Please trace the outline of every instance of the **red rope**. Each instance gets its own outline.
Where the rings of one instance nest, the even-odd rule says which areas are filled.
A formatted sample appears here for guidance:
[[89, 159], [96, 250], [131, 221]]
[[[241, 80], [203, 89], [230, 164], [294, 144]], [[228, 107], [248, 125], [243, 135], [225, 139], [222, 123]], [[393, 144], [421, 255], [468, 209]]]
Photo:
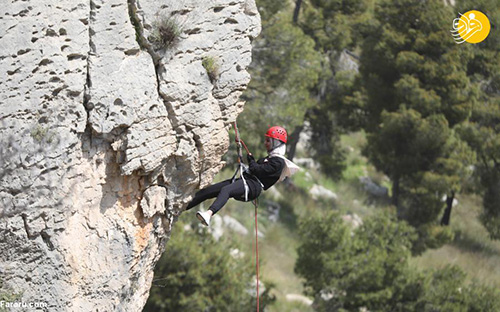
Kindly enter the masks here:
[[[258, 212], [257, 214], [258, 202], [256, 198], [253, 203], [254, 203], [255, 209], [255, 243], [256, 265], [256, 298], [257, 312], [260, 310], [259, 304], [260, 299], [259, 288], [259, 265], [258, 242], [258, 223], [257, 218]], [[236, 121], [233, 124], [235, 132], [235, 139], [238, 145], [238, 162], [243, 162], [241, 148], [242, 144], [248, 154], [251, 154], [243, 140], [240, 139], [239, 132]]]
[[239, 143], [240, 141], [241, 143], [245, 149], [247, 153], [247, 154], [251, 154], [248, 148], [244, 142], [243, 140], [239, 139]]
[[258, 250], [259, 252], [258, 243], [258, 229], [257, 212], [258, 204], [257, 200], [254, 201], [255, 211], [255, 232], [256, 244], [255, 248], [256, 254], [256, 294], [257, 312], [259, 312], [259, 296], [260, 298], [259, 289], [259, 255]]

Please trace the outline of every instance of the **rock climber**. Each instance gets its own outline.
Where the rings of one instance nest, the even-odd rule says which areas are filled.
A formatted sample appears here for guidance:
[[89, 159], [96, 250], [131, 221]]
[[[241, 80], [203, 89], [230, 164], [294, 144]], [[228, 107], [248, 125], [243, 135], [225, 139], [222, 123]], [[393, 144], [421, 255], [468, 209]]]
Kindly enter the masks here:
[[210, 225], [211, 217], [215, 214], [225, 205], [229, 198], [233, 198], [239, 201], [248, 201], [256, 199], [262, 191], [268, 189], [275, 184], [289, 177], [299, 169], [294, 163], [284, 157], [286, 149], [287, 133], [283, 127], [278, 126], [274, 126], [269, 128], [265, 135], [265, 146], [268, 153], [268, 156], [257, 161], [251, 153], [247, 153], [248, 169], [243, 173], [243, 177], [235, 179], [229, 179], [207, 187], [197, 192], [192, 200], [185, 209], [188, 210], [211, 198], [216, 198], [207, 211], [198, 211], [196, 215], [202, 224], [206, 226]]

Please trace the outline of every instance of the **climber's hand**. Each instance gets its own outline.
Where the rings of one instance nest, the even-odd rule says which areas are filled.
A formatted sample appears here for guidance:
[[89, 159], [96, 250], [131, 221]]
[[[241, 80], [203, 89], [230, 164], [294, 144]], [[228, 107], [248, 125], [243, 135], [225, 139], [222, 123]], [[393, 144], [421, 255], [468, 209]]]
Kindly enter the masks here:
[[247, 153], [247, 158], [248, 162], [250, 162], [255, 161], [255, 160], [254, 156], [250, 153], [248, 155]]

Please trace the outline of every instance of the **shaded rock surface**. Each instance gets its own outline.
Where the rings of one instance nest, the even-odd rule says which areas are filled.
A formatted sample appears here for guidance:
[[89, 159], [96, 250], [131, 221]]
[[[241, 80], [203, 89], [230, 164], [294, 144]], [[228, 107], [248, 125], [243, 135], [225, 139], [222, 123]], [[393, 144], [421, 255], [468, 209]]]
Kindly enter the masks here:
[[[89, 0], [9, 0], [2, 4], [0, 15], [0, 71], [3, 75], [0, 86], [0, 277], [4, 286], [20, 294], [22, 302], [47, 302], [47, 311], [140, 311], [147, 299], [155, 265], [162, 253], [173, 223], [197, 188], [207, 186], [223, 165], [221, 158], [229, 146], [228, 127], [244, 107], [239, 97], [250, 80], [247, 68], [251, 60], [251, 40], [260, 33], [260, 18], [253, 0], [178, 1], [174, 0]], [[181, 35], [166, 49], [155, 49], [146, 41], [158, 16], [167, 16], [181, 25]], [[217, 60], [219, 77], [212, 82], [201, 62], [208, 56]]]

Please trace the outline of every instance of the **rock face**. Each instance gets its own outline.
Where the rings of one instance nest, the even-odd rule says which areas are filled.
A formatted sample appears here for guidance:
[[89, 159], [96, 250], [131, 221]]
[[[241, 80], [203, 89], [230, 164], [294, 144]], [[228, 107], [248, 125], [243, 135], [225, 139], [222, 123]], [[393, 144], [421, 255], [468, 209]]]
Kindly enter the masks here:
[[[228, 128], [244, 107], [239, 97], [250, 80], [247, 68], [251, 60], [251, 40], [260, 33], [260, 18], [253, 0], [89, 0], [10, 0], [2, 4], [0, 15], [0, 73], [4, 74], [0, 82], [0, 271], [0, 285], [19, 295], [22, 302], [44, 302], [48, 311], [140, 311], [148, 297], [154, 266], [162, 253], [172, 225], [187, 203], [196, 188], [206, 186], [223, 165], [221, 158], [229, 146]], [[168, 47], [153, 46], [148, 40], [159, 21], [165, 18], [179, 26], [181, 32]], [[208, 58], [214, 60], [218, 75], [212, 80], [202, 64]]]

